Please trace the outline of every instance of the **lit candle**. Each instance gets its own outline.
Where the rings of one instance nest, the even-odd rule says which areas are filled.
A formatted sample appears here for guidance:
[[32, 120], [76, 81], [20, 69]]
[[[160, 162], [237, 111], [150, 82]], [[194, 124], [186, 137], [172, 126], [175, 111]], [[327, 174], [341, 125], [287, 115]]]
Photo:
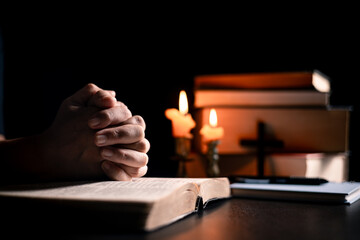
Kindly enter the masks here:
[[189, 132], [195, 127], [196, 123], [192, 118], [190, 113], [188, 113], [188, 102], [187, 98], [186, 93], [183, 89], [180, 93], [179, 98], [179, 110], [178, 110], [174, 108], [166, 109], [165, 114], [166, 117], [172, 121], [172, 133], [173, 137], [178, 138], [192, 138], [192, 134]]
[[218, 140], [222, 138], [224, 134], [224, 131], [222, 127], [217, 127], [217, 116], [216, 111], [213, 107], [210, 111], [209, 120], [209, 124], [205, 124], [201, 129], [199, 133], [203, 135], [204, 139], [205, 142], [214, 141]]

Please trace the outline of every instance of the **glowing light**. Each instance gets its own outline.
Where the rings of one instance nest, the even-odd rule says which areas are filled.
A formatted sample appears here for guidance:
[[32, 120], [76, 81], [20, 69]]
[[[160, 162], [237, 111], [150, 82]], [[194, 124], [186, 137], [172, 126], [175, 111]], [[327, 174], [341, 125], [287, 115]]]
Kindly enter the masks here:
[[193, 137], [190, 131], [194, 128], [196, 124], [192, 117], [190, 113], [188, 113], [188, 102], [187, 97], [185, 91], [180, 91], [179, 102], [179, 110], [175, 108], [170, 108], [165, 110], [165, 116], [172, 121], [172, 131], [173, 137], [180, 138], [191, 138]]
[[318, 91], [323, 92], [330, 92], [330, 87], [331, 89], [330, 83], [329, 81], [323, 78], [320, 74], [316, 73], [315, 73], [313, 77], [313, 81], [312, 82], [313, 85]]
[[205, 124], [200, 130], [200, 133], [203, 137], [204, 142], [214, 141], [219, 140], [223, 137], [224, 133], [224, 129], [222, 127], [218, 127], [218, 123], [216, 110], [213, 107], [211, 110], [210, 108], [209, 119], [209, 124]]
[[209, 123], [211, 127], [217, 127], [217, 114], [215, 109], [213, 107], [210, 111], [209, 118]]
[[179, 100], [179, 110], [181, 114], [186, 115], [188, 112], [188, 102], [186, 92], [183, 90], [180, 91]]

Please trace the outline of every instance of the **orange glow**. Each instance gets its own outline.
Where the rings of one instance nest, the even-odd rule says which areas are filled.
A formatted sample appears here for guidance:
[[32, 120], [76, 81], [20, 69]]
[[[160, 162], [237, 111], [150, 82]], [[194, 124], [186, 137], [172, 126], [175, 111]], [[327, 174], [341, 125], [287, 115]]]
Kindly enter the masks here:
[[165, 112], [165, 116], [172, 121], [172, 131], [173, 137], [180, 138], [191, 138], [193, 137], [190, 131], [194, 128], [196, 124], [192, 117], [190, 113], [188, 113], [188, 102], [186, 94], [184, 90], [182, 90], [181, 92], [180, 90], [179, 103], [179, 110], [175, 108], [166, 109]]
[[213, 107], [210, 111], [209, 118], [209, 123], [211, 127], [217, 127], [217, 114], [215, 109]]
[[200, 133], [203, 137], [203, 141], [206, 142], [219, 140], [223, 137], [224, 133], [224, 129], [222, 127], [218, 127], [218, 123], [216, 110], [213, 107], [211, 110], [210, 108], [209, 120], [209, 124], [205, 124], [200, 130]]
[[186, 92], [183, 90], [180, 91], [179, 100], [179, 110], [181, 114], [186, 115], [188, 112], [188, 102]]

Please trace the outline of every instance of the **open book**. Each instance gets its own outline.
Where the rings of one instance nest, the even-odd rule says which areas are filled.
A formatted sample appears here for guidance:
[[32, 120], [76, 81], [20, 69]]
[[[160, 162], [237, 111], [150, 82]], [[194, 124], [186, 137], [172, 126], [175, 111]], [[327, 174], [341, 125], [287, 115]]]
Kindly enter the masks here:
[[230, 188], [228, 178], [154, 178], [144, 177], [128, 181], [113, 181], [58, 183], [20, 185], [0, 188], [0, 199], [31, 200], [27, 202], [34, 202], [51, 203], [57, 206], [69, 205], [78, 208], [87, 208], [91, 211], [99, 210], [110, 211], [112, 215], [116, 216], [122, 227], [127, 226], [140, 230], [151, 231], [176, 221], [204, 207], [211, 200], [230, 197]]

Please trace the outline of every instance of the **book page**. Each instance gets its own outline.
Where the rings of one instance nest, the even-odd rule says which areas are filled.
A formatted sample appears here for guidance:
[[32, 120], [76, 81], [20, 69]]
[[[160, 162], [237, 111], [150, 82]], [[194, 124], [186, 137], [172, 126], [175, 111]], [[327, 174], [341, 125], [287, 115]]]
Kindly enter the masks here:
[[58, 183], [49, 184], [29, 185], [16, 186], [16, 188], [5, 188], [0, 189], [0, 196], [10, 196], [27, 197], [64, 199], [83, 200], [116, 201], [148, 201], [150, 202], [168, 195], [172, 193], [176, 189], [187, 183], [192, 183], [196, 191], [198, 191], [197, 187], [194, 182], [200, 183], [202, 180], [198, 179], [195, 181], [191, 179], [173, 178], [138, 178], [131, 181], [112, 181], [90, 182]]

